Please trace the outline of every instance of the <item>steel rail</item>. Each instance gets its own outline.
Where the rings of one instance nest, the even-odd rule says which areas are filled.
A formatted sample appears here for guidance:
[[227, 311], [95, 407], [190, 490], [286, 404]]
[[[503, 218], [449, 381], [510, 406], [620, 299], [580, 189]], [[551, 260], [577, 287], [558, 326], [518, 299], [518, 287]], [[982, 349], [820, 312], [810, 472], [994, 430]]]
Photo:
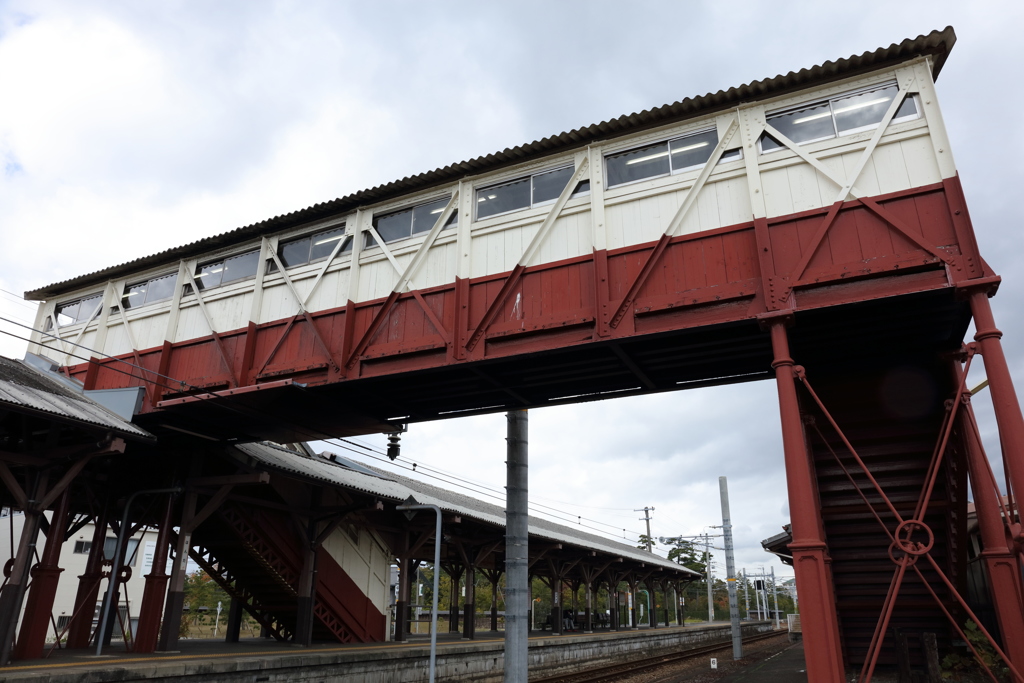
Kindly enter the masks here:
[[[731, 639], [721, 642], [690, 649], [683, 652], [666, 654], [624, 663], [592, 668], [531, 681], [531, 683], [566, 683], [578, 681], [589, 683], [598, 683], [620, 681], [625, 676], [636, 674], [647, 670], [680, 662], [717, 651], [731, 649]], [[770, 632], [747, 637], [742, 640], [744, 644], [784, 635], [784, 631], [770, 631]]]

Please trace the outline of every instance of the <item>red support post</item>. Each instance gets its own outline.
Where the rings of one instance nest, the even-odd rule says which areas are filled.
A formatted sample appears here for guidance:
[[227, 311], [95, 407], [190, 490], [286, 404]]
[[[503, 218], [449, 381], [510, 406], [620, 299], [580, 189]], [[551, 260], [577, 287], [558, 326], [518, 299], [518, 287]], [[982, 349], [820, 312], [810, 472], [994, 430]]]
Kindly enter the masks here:
[[107, 515], [105, 510], [94, 519], [94, 532], [85, 571], [79, 578], [79, 585], [72, 618], [67, 637], [68, 649], [88, 648], [91, 635], [93, 618], [99, 594], [100, 581], [103, 575], [104, 546], [107, 530]]
[[962, 414], [961, 423], [964, 428], [968, 466], [980, 532], [984, 549], [981, 554], [988, 574], [992, 600], [995, 609], [1004, 648], [1014, 665], [1019, 669], [1024, 669], [1024, 591], [1022, 587], [1020, 568], [1015, 554], [1007, 539], [995, 481], [982, 446], [973, 413], [968, 405], [967, 410]]
[[[978, 343], [984, 362], [1001, 444], [1003, 448], [1006, 469], [1015, 500], [1024, 500], [1024, 419], [1001, 343], [1002, 332], [996, 328], [987, 291], [976, 289], [970, 293], [970, 303], [976, 330], [975, 339]], [[1019, 523], [1014, 526], [1016, 543], [1024, 542], [1024, 534]]]
[[164, 599], [169, 577], [166, 570], [172, 527], [172, 517], [174, 505], [174, 494], [168, 494], [166, 506], [159, 526], [151, 571], [145, 578], [145, 585], [140, 610], [134, 651], [138, 653], [150, 653], [155, 651], [158, 639]]
[[60, 498], [51, 520], [43, 552], [39, 563], [34, 570], [21, 627], [12, 659], [20, 660], [41, 658], [44, 651], [46, 636], [51, 624], [53, 604], [62, 570], [58, 565], [68, 517], [70, 501], [70, 491], [66, 488]]
[[789, 547], [792, 551], [797, 585], [800, 596], [808, 680], [818, 683], [844, 683], [846, 679], [842, 658], [830, 559], [825, 541], [816, 482], [804, 431], [797, 394], [793, 360], [790, 356], [785, 319], [775, 319], [770, 325], [779, 402], [793, 539]]

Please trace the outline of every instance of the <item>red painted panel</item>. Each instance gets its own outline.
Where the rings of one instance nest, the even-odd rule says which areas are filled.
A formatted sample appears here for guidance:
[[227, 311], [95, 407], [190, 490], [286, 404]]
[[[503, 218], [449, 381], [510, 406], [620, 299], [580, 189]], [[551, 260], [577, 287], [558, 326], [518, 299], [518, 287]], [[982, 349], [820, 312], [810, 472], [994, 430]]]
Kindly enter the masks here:
[[[343, 365], [357, 343], [366, 342], [348, 375], [329, 370], [330, 359], [304, 317], [275, 321], [221, 334], [234, 374], [248, 383], [294, 377], [317, 383], [406, 372], [481, 359], [582, 344], [608, 337], [617, 338], [752, 318], [766, 312], [766, 294], [781, 306], [818, 307], [950, 285], [939, 261], [858, 201], [846, 202], [818, 245], [811, 244], [828, 212], [825, 208], [768, 220], [755, 231], [754, 222], [672, 238], [650, 268], [619, 326], [601, 331], [600, 316], [611, 316], [650, 258], [657, 242], [602, 252], [600, 270], [590, 255], [527, 268], [506, 294], [480, 342], [468, 352], [466, 343], [502, 290], [510, 274], [494, 275], [420, 291], [431, 317], [412, 293], [402, 294], [385, 313], [371, 339], [363, 340], [387, 300], [365, 302], [314, 314], [314, 325], [337, 362]], [[969, 220], [961, 211], [962, 197], [953, 209], [945, 194], [959, 187], [936, 185], [875, 198], [882, 208], [927, 243], [957, 253], [958, 235], [970, 233]], [[199, 387], [228, 381], [229, 375], [214, 339], [207, 337], [173, 345], [164, 361], [168, 375]], [[108, 361], [94, 372], [96, 388], [144, 385], [144, 380], [115, 373]], [[140, 352], [145, 368], [159, 368], [160, 348]], [[815, 249], [804, 277], [795, 282], [794, 268], [810, 249]], [[84, 378], [85, 364], [73, 367], [73, 375]], [[870, 277], [865, 287], [848, 281]], [[121, 357], [134, 364], [132, 353]], [[795, 300], [787, 293], [796, 285]], [[762, 273], [763, 266], [776, 272]]]

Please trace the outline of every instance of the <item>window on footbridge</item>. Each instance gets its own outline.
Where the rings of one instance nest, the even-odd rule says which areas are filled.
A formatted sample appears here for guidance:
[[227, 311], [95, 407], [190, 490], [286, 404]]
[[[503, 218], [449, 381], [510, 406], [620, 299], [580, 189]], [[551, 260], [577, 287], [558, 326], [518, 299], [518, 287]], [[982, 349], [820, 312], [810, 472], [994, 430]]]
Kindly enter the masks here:
[[[431, 230], [449, 202], [451, 197], [447, 197], [398, 211], [373, 217], [373, 227], [384, 241], [388, 243], [428, 232]], [[458, 217], [458, 211], [454, 209], [442, 229], [447, 229], [456, 225]], [[369, 248], [376, 245], [374, 238], [367, 231], [365, 235], [364, 248]]]
[[[277, 254], [285, 268], [296, 266], [323, 260], [329, 257], [337, 246], [339, 241], [343, 241], [339, 253], [352, 252], [352, 236], [345, 236], [345, 226], [341, 226], [288, 241], [283, 241], [278, 245]], [[272, 273], [278, 271], [274, 260], [270, 259], [267, 264], [267, 272]]]
[[148, 304], [172, 298], [178, 273], [172, 273], [155, 277], [143, 282], [126, 286], [122, 299], [122, 305], [125, 309], [136, 308]]
[[[610, 155], [605, 158], [609, 187], [682, 172], [702, 167], [710, 158], [719, 141], [717, 130], [707, 130], [685, 136]], [[741, 158], [741, 149], [726, 150], [720, 159], [720, 163], [735, 160]]]
[[204, 265], [198, 268], [194, 280], [199, 290], [204, 290], [232, 282], [255, 277], [259, 261], [259, 248], [251, 251]]
[[[560, 168], [542, 172], [487, 187], [481, 188], [476, 191], [477, 220], [534, 207], [541, 206], [555, 202], [577, 170], [571, 165]], [[590, 192], [589, 178], [578, 182], [571, 195], [572, 199]]]
[[[97, 313], [103, 298], [101, 294], [96, 294], [91, 296], [57, 305], [55, 312], [58, 326], [62, 327], [86, 322]], [[50, 329], [52, 325], [48, 317], [46, 329]]]
[[[890, 83], [883, 86], [846, 93], [830, 99], [769, 114], [766, 122], [796, 144], [804, 144], [873, 129], [878, 126], [899, 90], [897, 84]], [[919, 117], [919, 108], [913, 95], [905, 97], [893, 118], [894, 122], [911, 120]], [[766, 133], [760, 139], [761, 153], [767, 153], [783, 148], [783, 144]]]

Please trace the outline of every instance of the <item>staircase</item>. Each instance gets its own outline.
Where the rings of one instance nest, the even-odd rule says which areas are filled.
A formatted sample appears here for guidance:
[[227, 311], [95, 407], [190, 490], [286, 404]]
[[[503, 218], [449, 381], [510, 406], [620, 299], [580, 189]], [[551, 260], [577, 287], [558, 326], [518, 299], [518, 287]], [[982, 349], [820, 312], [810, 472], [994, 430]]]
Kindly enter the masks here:
[[[190, 555], [231, 597], [241, 601], [247, 611], [280, 642], [294, 638], [297, 615], [297, 588], [302, 563], [300, 541], [284, 515], [264, 510], [245, 509], [232, 503], [227, 503], [195, 533], [194, 540], [197, 546]], [[385, 618], [328, 552], [320, 548], [317, 553], [316, 564], [318, 577], [314, 613], [313, 640], [349, 643], [381, 641], [385, 635]]]
[[[945, 400], [955, 392], [946, 368], [938, 362], [932, 366], [875, 365], [848, 369], [833, 376], [815, 376], [809, 367], [807, 376], [830, 414], [848, 438], [902, 518], [911, 519], [926, 480], [928, 467], [942, 430]], [[807, 392], [800, 391], [806, 434], [813, 454], [826, 539], [829, 548], [844, 657], [848, 666], [861, 668], [897, 566], [889, 558], [889, 540], [859, 493], [858, 487], [892, 533], [896, 528], [894, 517]], [[959, 549], [966, 541], [967, 471], [954, 434], [937, 478], [924, 521], [936, 535], [931, 555], [962, 595], [967, 567], [955, 558], [967, 555]], [[894, 634], [897, 628], [909, 635], [911, 661], [922, 662], [917, 633], [936, 632], [940, 646], [950, 643], [952, 634], [948, 621], [917, 575], [908, 570], [897, 600], [879, 662], [883, 666], [895, 665]], [[961, 625], [964, 619], [942, 582], [923, 557], [916, 565]], [[851, 476], [847, 476], [831, 451], [835, 452]]]

